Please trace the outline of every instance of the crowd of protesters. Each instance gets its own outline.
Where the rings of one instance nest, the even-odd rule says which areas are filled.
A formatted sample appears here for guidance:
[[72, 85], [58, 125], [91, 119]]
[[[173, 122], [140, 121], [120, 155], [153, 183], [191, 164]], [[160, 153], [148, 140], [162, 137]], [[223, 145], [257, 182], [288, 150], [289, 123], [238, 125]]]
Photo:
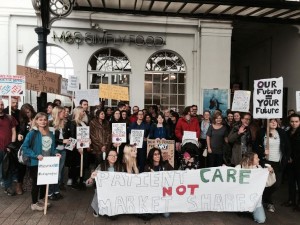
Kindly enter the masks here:
[[[0, 100], [0, 162], [1, 166], [0, 181], [5, 193], [10, 196], [23, 194], [27, 180], [31, 180], [30, 186], [32, 198], [31, 209], [40, 211], [44, 210], [45, 198], [45, 186], [37, 184], [37, 171], [38, 161], [47, 156], [60, 156], [59, 181], [58, 185], [50, 185], [48, 199], [54, 201], [62, 199], [61, 191], [66, 190], [66, 186], [80, 190], [85, 190], [86, 186], [93, 184], [97, 171], [120, 171], [130, 173], [152, 172], [164, 170], [180, 169], [181, 148], [185, 130], [195, 132], [198, 139], [198, 152], [199, 168], [225, 166], [255, 168], [270, 165], [276, 176], [276, 183], [264, 190], [262, 201], [264, 207], [256, 210], [253, 215], [255, 220], [262, 224], [265, 220], [264, 208], [270, 212], [276, 211], [272, 194], [277, 191], [282, 179], [287, 178], [289, 187], [287, 201], [281, 204], [300, 212], [300, 182], [300, 116], [290, 109], [288, 116], [282, 120], [276, 119], [270, 119], [268, 123], [259, 119], [253, 119], [251, 113], [244, 113], [228, 111], [225, 117], [217, 109], [212, 115], [210, 111], [204, 111], [202, 116], [197, 114], [198, 110], [196, 105], [186, 107], [180, 115], [176, 112], [168, 109], [160, 110], [157, 105], [153, 105], [147, 109], [141, 109], [137, 106], [131, 107], [127, 104], [120, 102], [116, 108], [98, 106], [90, 109], [87, 100], [82, 99], [79, 106], [75, 107], [71, 112], [70, 108], [62, 106], [60, 100], [56, 99], [53, 103], [49, 102], [44, 112], [36, 112], [30, 104], [26, 103], [19, 108], [17, 99], [12, 98], [10, 109], [4, 106], [3, 100]], [[175, 151], [174, 168], [163, 157], [160, 149], [152, 148], [147, 156], [147, 139], [166, 140], [174, 140]], [[76, 138], [76, 127], [90, 126], [90, 134], [91, 144], [89, 148], [76, 148], [72, 151], [65, 150], [65, 146], [70, 143], [70, 138]], [[111, 131], [113, 123], [126, 123], [128, 143], [112, 143]], [[142, 148], [129, 145], [129, 137], [133, 129], [144, 130], [144, 136]], [[24, 150], [24, 155], [30, 158], [30, 165], [19, 164], [16, 154], [21, 145]], [[94, 216], [98, 216], [95, 193], [93, 204]], [[83, 175], [80, 177], [80, 166], [83, 153]], [[167, 218], [170, 214], [164, 214]]]

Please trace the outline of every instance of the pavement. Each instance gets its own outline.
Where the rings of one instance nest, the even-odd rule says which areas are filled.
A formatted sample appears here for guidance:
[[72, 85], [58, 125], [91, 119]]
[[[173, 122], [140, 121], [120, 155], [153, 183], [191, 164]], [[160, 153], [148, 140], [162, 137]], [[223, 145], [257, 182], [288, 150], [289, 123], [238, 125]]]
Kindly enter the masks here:
[[[43, 212], [32, 211], [30, 208], [31, 200], [30, 192], [26, 192], [22, 195], [16, 196], [7, 196], [4, 192], [3, 188], [0, 188], [0, 225], [18, 224], [23, 225], [27, 224], [32, 225], [36, 224], [40, 225], [57, 224], [67, 225], [98, 224], [125, 224], [129, 225], [150, 224], [156, 225], [161, 224], [176, 224], [180, 225], [184, 224], [191, 225], [247, 225], [256, 224], [250, 216], [241, 216], [236, 213], [214, 212], [182, 213], [172, 213], [169, 219], [157, 214], [151, 221], [145, 221], [133, 215], [120, 215], [115, 221], [105, 217], [94, 218], [90, 205], [94, 191], [92, 187], [84, 191], [80, 191], [69, 188], [62, 192], [64, 199], [57, 201], [51, 201], [52, 207], [48, 209], [47, 215], [43, 215]], [[265, 224], [274, 225], [300, 225], [300, 212], [294, 211], [290, 208], [281, 206], [287, 196], [287, 185], [282, 185], [275, 195], [275, 201], [276, 213], [266, 212], [267, 220]]]

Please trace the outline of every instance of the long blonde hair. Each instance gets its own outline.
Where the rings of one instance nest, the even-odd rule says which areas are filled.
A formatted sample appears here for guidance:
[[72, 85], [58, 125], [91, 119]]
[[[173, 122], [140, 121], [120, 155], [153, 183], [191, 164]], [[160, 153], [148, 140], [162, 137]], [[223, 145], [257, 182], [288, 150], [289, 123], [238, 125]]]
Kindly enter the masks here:
[[255, 167], [254, 162], [254, 158], [256, 154], [257, 153], [252, 152], [248, 152], [246, 153], [245, 153], [242, 159], [240, 165], [241, 163], [241, 167], [247, 169], [251, 169], [251, 168]]
[[74, 120], [76, 124], [79, 125], [80, 125], [83, 120], [80, 117], [81, 112], [84, 112], [83, 107], [79, 106], [78, 106], [74, 109], [73, 114], [73, 122]]
[[138, 175], [139, 171], [137, 167], [136, 157], [132, 157], [131, 154], [132, 151], [137, 151], [136, 147], [135, 146], [127, 145], [124, 148], [124, 152], [123, 161], [125, 164], [125, 168], [126, 166], [127, 173], [132, 173], [133, 170], [136, 175], [137, 173]]
[[57, 129], [61, 129], [64, 128], [64, 121], [65, 123], [64, 119], [60, 119], [59, 117], [59, 113], [61, 113], [64, 109], [63, 107], [59, 106], [55, 106], [53, 110], [52, 111], [53, 123], [52, 123], [54, 128], [57, 130]]
[[[31, 130], [34, 129], [39, 129], [37, 122], [38, 119], [42, 117], [45, 117], [47, 120], [48, 121], [48, 116], [47, 114], [43, 112], [39, 112], [39, 114], [38, 112], [32, 121]], [[46, 126], [45, 129], [48, 133], [49, 131], [49, 126], [48, 122]]]

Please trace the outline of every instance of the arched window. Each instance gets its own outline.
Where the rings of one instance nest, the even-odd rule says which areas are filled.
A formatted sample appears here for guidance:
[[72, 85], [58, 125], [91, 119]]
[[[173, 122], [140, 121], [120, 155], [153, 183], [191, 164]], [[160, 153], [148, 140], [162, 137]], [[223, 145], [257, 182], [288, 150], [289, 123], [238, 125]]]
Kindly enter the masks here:
[[185, 64], [181, 58], [177, 53], [166, 50], [162, 50], [164, 51], [159, 51], [152, 55], [148, 60], [146, 64], [145, 71], [145, 107], [147, 108], [154, 104], [160, 105], [162, 109], [172, 109], [178, 111], [182, 111], [185, 106], [185, 92], [186, 72], [186, 68]]
[[[130, 81], [129, 76], [131, 73], [131, 65], [129, 60], [127, 56], [119, 50], [111, 48], [105, 48], [97, 51], [91, 56], [88, 65], [88, 76], [91, 89], [99, 88], [99, 83], [116, 85], [126, 87], [130, 87]], [[105, 105], [114, 107], [117, 106], [118, 100], [106, 100]]]

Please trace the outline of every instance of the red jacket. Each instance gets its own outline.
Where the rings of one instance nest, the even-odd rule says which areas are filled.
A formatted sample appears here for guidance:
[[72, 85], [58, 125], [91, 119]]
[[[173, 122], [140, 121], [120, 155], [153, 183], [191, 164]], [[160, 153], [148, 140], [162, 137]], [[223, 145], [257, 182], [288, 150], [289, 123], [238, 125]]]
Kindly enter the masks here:
[[200, 128], [198, 120], [195, 118], [190, 118], [192, 119], [188, 122], [184, 117], [180, 118], [179, 119], [176, 126], [175, 130], [175, 134], [177, 138], [181, 141], [182, 141], [182, 136], [183, 138], [184, 131], [193, 131], [197, 133], [197, 137], [199, 140], [200, 136]]

